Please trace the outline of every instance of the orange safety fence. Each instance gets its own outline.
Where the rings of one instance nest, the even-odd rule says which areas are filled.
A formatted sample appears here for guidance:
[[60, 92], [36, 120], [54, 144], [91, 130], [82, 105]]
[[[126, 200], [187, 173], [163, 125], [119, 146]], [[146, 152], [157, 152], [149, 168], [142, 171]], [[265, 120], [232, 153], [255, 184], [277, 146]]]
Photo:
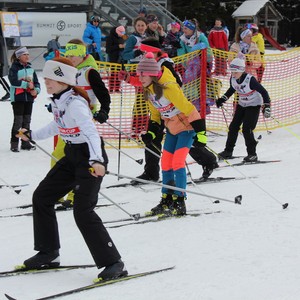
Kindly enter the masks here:
[[[224, 51], [213, 49], [214, 56], [212, 64], [206, 63], [206, 55], [199, 50], [188, 54], [173, 58], [175, 64], [174, 68], [181, 77], [183, 84], [183, 90], [187, 98], [195, 104], [198, 110], [202, 112], [202, 116], [206, 114], [207, 131], [227, 131], [227, 125], [231, 122], [234, 111], [236, 96], [232, 96], [224, 105], [224, 113], [214, 105], [215, 100], [224, 94], [229, 87], [230, 73], [228, 69], [229, 62], [237, 54]], [[274, 119], [279, 120], [280, 124], [291, 125], [300, 122], [300, 48], [293, 49], [276, 54], [267, 54], [259, 58], [247, 57], [247, 70], [257, 77], [270, 94], [273, 119], [264, 119], [261, 114], [255, 131], [263, 131], [281, 127]], [[118, 145], [120, 137], [123, 147], [134, 147], [138, 144], [131, 139], [138, 140], [141, 133], [147, 129], [147, 124], [149, 119], [147, 102], [143, 98], [142, 88], [118, 80], [118, 72], [123, 68], [135, 77], [136, 65], [128, 64], [123, 65], [105, 62], [97, 62], [99, 66], [99, 72], [106, 86], [110, 90], [111, 100], [111, 109], [108, 121], [112, 126], [105, 124], [98, 124], [102, 136], [114, 145]]]

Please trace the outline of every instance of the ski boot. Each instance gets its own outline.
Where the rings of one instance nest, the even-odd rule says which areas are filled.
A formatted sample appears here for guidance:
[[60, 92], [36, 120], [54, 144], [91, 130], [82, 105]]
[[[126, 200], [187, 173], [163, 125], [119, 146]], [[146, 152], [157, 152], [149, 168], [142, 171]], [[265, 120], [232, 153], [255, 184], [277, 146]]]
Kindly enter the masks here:
[[24, 267], [27, 269], [34, 269], [53, 268], [58, 267], [60, 264], [60, 258], [58, 249], [53, 251], [45, 252], [41, 251], [39, 252], [35, 255], [24, 261]]
[[106, 266], [104, 270], [100, 273], [99, 272], [98, 279], [95, 281], [109, 280], [117, 278], [124, 277], [128, 275], [128, 273], [125, 267], [124, 262], [120, 259], [115, 263], [109, 266]]
[[151, 211], [146, 215], [153, 216], [157, 215], [162, 214], [170, 208], [168, 207], [172, 205], [172, 195], [170, 194], [162, 194], [161, 200], [159, 204], [153, 208], [152, 207]]

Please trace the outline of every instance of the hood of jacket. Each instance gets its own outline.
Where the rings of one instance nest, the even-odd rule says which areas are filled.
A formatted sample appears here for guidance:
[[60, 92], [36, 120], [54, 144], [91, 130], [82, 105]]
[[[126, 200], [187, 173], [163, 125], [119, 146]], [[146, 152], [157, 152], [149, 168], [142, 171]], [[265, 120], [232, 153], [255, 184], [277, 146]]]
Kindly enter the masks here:
[[81, 64], [79, 64], [76, 68], [79, 70], [85, 67], [92, 67], [97, 70], [98, 70], [98, 66], [95, 60], [92, 55], [91, 56], [90, 54], [86, 56]]

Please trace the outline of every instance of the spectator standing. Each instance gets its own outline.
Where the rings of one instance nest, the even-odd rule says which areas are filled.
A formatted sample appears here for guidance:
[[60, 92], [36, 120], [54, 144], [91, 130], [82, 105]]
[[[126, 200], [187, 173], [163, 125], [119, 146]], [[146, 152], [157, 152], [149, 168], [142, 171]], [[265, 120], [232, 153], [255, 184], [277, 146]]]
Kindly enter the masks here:
[[159, 24], [158, 18], [157, 16], [153, 14], [149, 14], [146, 19], [148, 23], [146, 31], [146, 36], [149, 38], [154, 38], [156, 39], [162, 44], [166, 35], [162, 26], [162, 25]]
[[257, 78], [258, 82], [261, 82], [262, 80], [263, 75], [264, 71], [264, 60], [265, 48], [265, 44], [263, 35], [259, 32], [259, 27], [254, 23], [250, 24], [247, 24], [247, 28], [249, 28], [252, 32], [252, 42], [255, 42], [259, 50], [261, 57], [262, 64], [261, 65], [256, 71], [257, 73]]
[[[29, 59], [29, 53], [27, 47], [20, 47], [16, 49], [11, 57], [12, 64], [9, 70], [8, 78], [11, 85], [10, 90], [11, 102], [13, 110], [14, 118], [11, 134], [10, 149], [13, 152], [19, 152], [19, 139], [16, 135], [21, 127], [30, 130], [31, 117], [34, 101], [40, 91], [40, 85], [35, 70], [31, 66]], [[22, 140], [21, 149], [26, 150], [33, 150], [36, 148], [27, 141]]]
[[[235, 41], [231, 46], [229, 52], [234, 52], [237, 54], [240, 52], [246, 55], [246, 72], [251, 74], [257, 77], [257, 71], [256, 71], [261, 65], [261, 59], [260, 52], [255, 42], [252, 41], [252, 32], [250, 29], [246, 28], [239, 27], [235, 35]], [[228, 60], [231, 61], [234, 57], [230, 55], [229, 56]]]
[[99, 26], [100, 22], [100, 17], [95, 15], [90, 18], [90, 22], [88, 22], [84, 31], [82, 39], [87, 45], [87, 54], [91, 54], [95, 59], [96, 60], [103, 60], [103, 57], [101, 53], [101, 47], [102, 35], [101, 30]]
[[[119, 26], [117, 27], [113, 27], [111, 30], [109, 35], [106, 40], [106, 52], [108, 55], [108, 62], [115, 63], [121, 63], [122, 61], [122, 52], [124, 51], [125, 43], [124, 37], [126, 37], [126, 32], [124, 27], [123, 26]], [[109, 80], [109, 92], [111, 93], [116, 92], [120, 92], [120, 81], [116, 78], [118, 78], [118, 74], [114, 68], [112, 68], [112, 69]]]
[[[124, 50], [122, 54], [122, 59], [126, 62], [130, 64], [138, 63], [142, 59], [143, 55], [143, 51], [139, 49], [141, 42], [147, 38], [146, 34], [147, 24], [147, 20], [143, 17], [137, 17], [134, 21], [134, 32], [130, 35], [126, 41]], [[135, 102], [133, 107], [132, 118], [132, 133], [131, 131], [132, 138], [139, 138], [139, 134], [146, 129], [148, 121], [148, 109], [147, 104], [143, 99], [143, 92], [141, 86], [135, 86]]]
[[130, 35], [126, 41], [124, 50], [122, 54], [122, 58], [124, 62], [131, 63], [138, 63], [141, 59], [143, 55], [143, 53], [139, 48], [140, 45], [142, 40], [146, 39], [147, 20], [143, 17], [137, 17], [134, 21], [134, 32]]
[[[222, 20], [218, 18], [215, 20], [215, 24], [214, 26], [210, 31], [208, 38], [209, 44], [212, 49], [215, 49], [224, 51], [228, 51], [228, 39], [226, 33], [223, 28], [222, 25]], [[226, 74], [227, 64], [224, 52], [215, 51], [214, 55], [215, 61], [215, 67], [214, 71], [215, 75], [221, 75], [225, 76]]]
[[142, 17], [146, 18], [147, 16], [147, 10], [145, 6], [143, 6], [139, 9], [138, 13], [138, 17]]
[[180, 44], [180, 36], [182, 35], [181, 28], [180, 24], [177, 22], [172, 22], [171, 25], [171, 29], [168, 31], [163, 43], [163, 48], [166, 53], [168, 53], [168, 56], [172, 58], [173, 57], [177, 56], [177, 49], [181, 47]]
[[212, 52], [207, 38], [204, 33], [199, 30], [197, 19], [192, 19], [194, 20], [185, 20], [183, 23], [183, 33], [180, 38], [180, 47], [177, 51], [178, 56], [186, 54], [196, 50], [200, 50], [206, 48], [207, 48], [207, 55], [208, 69], [210, 72], [212, 65]]

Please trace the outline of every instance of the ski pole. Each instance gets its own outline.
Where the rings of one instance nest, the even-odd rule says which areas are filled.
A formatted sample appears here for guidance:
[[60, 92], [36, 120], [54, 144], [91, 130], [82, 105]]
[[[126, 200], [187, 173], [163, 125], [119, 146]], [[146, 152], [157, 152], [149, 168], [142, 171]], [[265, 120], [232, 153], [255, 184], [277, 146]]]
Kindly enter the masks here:
[[272, 132], [269, 130], [268, 129], [267, 123], [264, 115], [263, 116], [264, 123], [266, 128], [267, 134], [271, 134]]
[[10, 93], [10, 89], [7, 87], [7, 83], [6, 85], [2, 77], [0, 76], [1, 85], [2, 85], [7, 93]]
[[136, 162], [141, 165], [143, 164], [143, 159], [139, 159], [137, 160], [125, 152], [120, 149], [116, 147], [110, 143], [106, 141], [105, 142], [105, 143], [118, 151], [118, 152], [123, 154]]
[[288, 203], [286, 203], [282, 204], [280, 201], [267, 191], [255, 182], [250, 178], [248, 177], [242, 172], [237, 168], [230, 163], [229, 161], [222, 157], [218, 154], [212, 149], [207, 146], [205, 147], [219, 157], [221, 157], [227, 165], [231, 166], [235, 170], [247, 179], [254, 185], [265, 193], [272, 199], [279, 203], [282, 207], [284, 209], [286, 209], [288, 207]]
[[276, 122], [282, 127], [292, 134], [293, 135], [298, 139], [300, 140], [300, 136], [295, 133], [284, 124], [275, 118], [276, 117], [271, 116], [272, 119]]
[[[206, 197], [209, 196], [202, 193], [197, 192], [181, 188], [173, 186], [150, 181], [138, 178], [134, 178], [129, 176], [118, 174], [108, 171], [106, 171], [106, 174], [128, 179], [137, 181], [143, 183], [149, 183], [163, 187], [169, 189], [182, 192], [186, 192], [188, 193], [202, 196]], [[215, 196], [209, 195], [212, 199], [220, 200], [223, 201], [237, 204], [241, 204], [242, 199], [242, 195], [239, 195], [235, 197], [234, 201], [232, 200], [227, 199]]]
[[12, 186], [13, 185], [8, 184], [5, 180], [0, 177], [0, 179], [5, 185], [6, 186], [8, 187], [13, 191], [18, 194], [21, 192], [21, 189], [17, 189]]
[[229, 127], [227, 119], [225, 115], [225, 111], [228, 112], [222, 105], [221, 107], [222, 111], [225, 122], [228, 130], [229, 130]]
[[161, 157], [156, 153], [150, 149], [134, 139], [128, 134], [122, 131], [110, 123], [106, 121], [106, 125], [107, 124], [111, 127], [113, 128], [122, 134], [128, 137], [128, 139], [132, 140], [133, 141], [138, 145], [143, 147], [146, 150], [155, 156], [159, 158]]
[[19, 131], [19, 135], [23, 135], [27, 137], [29, 142], [33, 144], [47, 155], [51, 157], [51, 158], [57, 162], [58, 162], [58, 159], [51, 154], [43, 148], [33, 140], [30, 137], [27, 133], [28, 132], [25, 132]]
[[[187, 176], [189, 176], [191, 181], [192, 185], [201, 191], [207, 198], [211, 200], [209, 196], [194, 182], [190, 169], [186, 161], [185, 164], [187, 172]], [[220, 201], [218, 200], [216, 200], [211, 203], [220, 203]]]
[[124, 212], [130, 217], [134, 220], [137, 221], [140, 219], [140, 214], [138, 213], [134, 214], [130, 214], [129, 212], [124, 209], [118, 204], [111, 199], [100, 191], [99, 190], [99, 194], [103, 196], [106, 199], [117, 207]]

